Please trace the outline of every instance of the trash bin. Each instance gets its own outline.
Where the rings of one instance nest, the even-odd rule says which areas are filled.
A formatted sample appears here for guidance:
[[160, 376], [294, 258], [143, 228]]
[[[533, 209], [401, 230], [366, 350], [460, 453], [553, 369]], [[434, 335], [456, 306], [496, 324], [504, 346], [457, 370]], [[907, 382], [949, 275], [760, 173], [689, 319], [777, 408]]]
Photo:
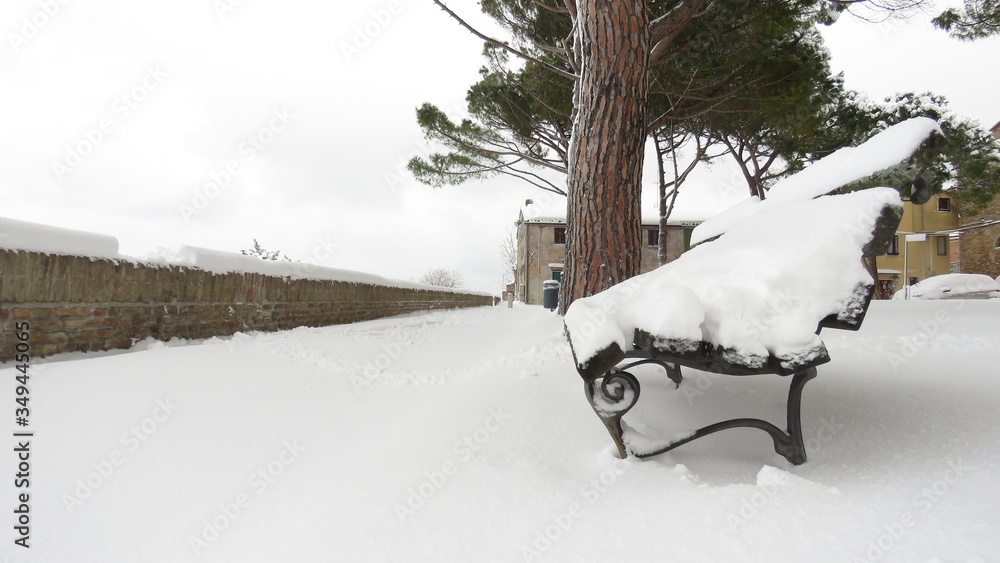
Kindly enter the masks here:
[[547, 280], [543, 282], [543, 306], [548, 309], [553, 310], [558, 307], [558, 295], [560, 286], [560, 282], [555, 280]]

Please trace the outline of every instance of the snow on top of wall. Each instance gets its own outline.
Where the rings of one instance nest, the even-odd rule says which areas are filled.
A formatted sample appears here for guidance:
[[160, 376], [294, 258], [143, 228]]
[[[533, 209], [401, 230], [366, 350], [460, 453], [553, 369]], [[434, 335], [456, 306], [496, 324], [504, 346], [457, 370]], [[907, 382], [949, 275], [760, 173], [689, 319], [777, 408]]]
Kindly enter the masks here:
[[825, 347], [815, 331], [821, 319], [841, 312], [860, 287], [870, 287], [873, 281], [861, 262], [862, 247], [870, 241], [875, 224], [884, 206], [902, 206], [897, 190], [890, 188], [874, 188], [861, 191], [763, 207], [752, 220], [733, 225], [724, 235], [682, 254], [678, 259], [648, 273], [630, 279], [596, 295], [574, 301], [564, 317], [578, 364], [583, 367], [595, 356], [615, 343], [623, 351], [632, 350], [634, 330], [640, 329], [658, 338], [710, 343], [732, 351], [732, 361], [749, 366], [766, 362], [770, 353], [782, 361], [807, 362], [825, 353]]
[[179, 266], [199, 269], [215, 273], [255, 273], [280, 277], [361, 283], [395, 288], [422, 289], [480, 295], [492, 295], [489, 293], [445, 288], [386, 278], [378, 275], [342, 269], [331, 268], [302, 262], [268, 261], [240, 254], [182, 245], [168, 248], [161, 248], [151, 255], [138, 259], [119, 254], [119, 241], [112, 236], [69, 229], [0, 217], [0, 248], [63, 255], [70, 255], [142, 263], [154, 266]]
[[251, 256], [185, 245], [162, 247], [155, 252], [142, 258], [141, 262], [152, 265], [169, 265], [195, 268], [219, 274], [232, 273], [254, 273], [278, 277], [358, 283], [398, 288], [428, 290], [481, 295], [491, 295], [490, 293], [440, 287], [386, 278], [378, 275], [350, 270], [333, 268], [302, 262], [264, 260]]
[[71, 255], [98, 258], [119, 259], [119, 243], [116, 237], [12, 219], [0, 217], [0, 248], [55, 254]]
[[779, 206], [785, 203], [808, 200], [833, 191], [838, 188], [892, 167], [909, 158], [933, 132], [941, 132], [937, 122], [927, 117], [917, 117], [891, 126], [856, 147], [845, 147], [812, 164], [803, 170], [778, 182], [770, 188], [765, 201], [754, 197], [699, 225], [693, 232], [691, 243], [696, 244], [720, 235], [736, 224], [772, 206]]
[[[961, 298], [1000, 298], [1000, 283], [989, 276], [980, 274], [953, 273], [934, 276], [926, 279], [910, 287], [909, 299], [938, 299]], [[896, 292], [893, 296], [894, 301], [905, 299], [905, 288]]]

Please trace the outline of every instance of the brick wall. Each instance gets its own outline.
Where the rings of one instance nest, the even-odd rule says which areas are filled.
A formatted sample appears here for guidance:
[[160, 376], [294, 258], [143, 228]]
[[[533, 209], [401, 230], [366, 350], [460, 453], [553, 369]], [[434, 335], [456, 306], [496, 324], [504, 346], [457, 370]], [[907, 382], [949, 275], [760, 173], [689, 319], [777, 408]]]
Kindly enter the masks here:
[[1000, 224], [990, 226], [963, 230], [960, 240], [961, 252], [961, 271], [965, 273], [975, 273], [988, 275], [995, 278], [1000, 275], [1000, 249], [998, 245], [1000, 241]]
[[11, 360], [16, 342], [13, 328], [17, 322], [30, 321], [32, 357], [40, 357], [62, 352], [106, 350], [129, 347], [135, 341], [150, 337], [165, 340], [175, 337], [198, 338], [230, 335], [238, 331], [277, 331], [302, 326], [322, 326], [366, 320], [430, 309], [493, 305], [491, 296], [430, 290], [397, 288], [344, 282], [290, 279], [249, 273], [214, 274], [202, 270], [172, 266], [158, 267], [125, 262], [0, 249], [0, 361]]
[[997, 245], [1000, 240], [1000, 224], [988, 224], [993, 221], [1000, 220], [1000, 196], [996, 196], [986, 205], [980, 209], [976, 209], [974, 215], [968, 209], [969, 205], [959, 200], [962, 210], [962, 214], [960, 242], [960, 265], [962, 273], [974, 273], [988, 275], [995, 278], [1000, 275], [1000, 250]]

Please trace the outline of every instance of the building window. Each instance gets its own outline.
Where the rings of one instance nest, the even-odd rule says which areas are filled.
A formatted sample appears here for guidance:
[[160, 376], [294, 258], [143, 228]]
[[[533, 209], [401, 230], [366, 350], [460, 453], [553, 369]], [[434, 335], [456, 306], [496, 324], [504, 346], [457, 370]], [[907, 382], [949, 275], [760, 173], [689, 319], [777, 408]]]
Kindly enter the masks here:
[[948, 255], [948, 237], [940, 236], [936, 237], [937, 251], [937, 256], [944, 256]]
[[647, 232], [647, 245], [656, 247], [659, 243], [659, 233], [658, 229], [649, 229], [645, 232]]
[[898, 234], [891, 239], [888, 249], [887, 255], [899, 255], [899, 249], [898, 245], [899, 239]]
[[951, 207], [950, 198], [946, 197], [939, 197], [938, 200], [938, 211], [945, 212], [951, 212]]
[[554, 230], [554, 244], [566, 244], [566, 227], [556, 227]]

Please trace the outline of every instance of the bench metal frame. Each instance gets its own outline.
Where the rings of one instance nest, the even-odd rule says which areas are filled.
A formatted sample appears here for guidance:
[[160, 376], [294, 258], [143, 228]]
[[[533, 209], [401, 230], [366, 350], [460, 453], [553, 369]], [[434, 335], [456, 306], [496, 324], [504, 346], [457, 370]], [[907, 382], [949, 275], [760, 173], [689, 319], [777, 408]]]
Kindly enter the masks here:
[[669, 379], [679, 387], [682, 383], [681, 362], [675, 358], [663, 357], [654, 358], [640, 349], [627, 354], [629, 359], [599, 377], [585, 381], [585, 391], [590, 404], [609, 432], [618, 449], [619, 456], [623, 458], [630, 454], [643, 458], [656, 456], [695, 440], [720, 431], [735, 428], [756, 428], [769, 434], [773, 440], [775, 451], [794, 465], [803, 464], [807, 459], [801, 427], [801, 397], [805, 384], [817, 375], [816, 367], [809, 367], [796, 371], [792, 376], [788, 395], [786, 412], [787, 430], [782, 430], [770, 422], [755, 418], [739, 418], [722, 421], [701, 428], [685, 438], [676, 440], [652, 452], [635, 453], [628, 450], [621, 419], [638, 401], [641, 389], [638, 380], [629, 370], [639, 365], [653, 364], [662, 368]]
[[[815, 367], [831, 360], [824, 349], [809, 361], [799, 364], [783, 362], [771, 354], [763, 365], [752, 366], [735, 363], [727, 355], [727, 351], [704, 341], [666, 341], [636, 329], [631, 347], [624, 351], [616, 342], [599, 352], [582, 365], [577, 361], [577, 369], [584, 381], [588, 401], [609, 432], [623, 458], [631, 454], [643, 458], [659, 455], [697, 439], [731, 428], [757, 428], [771, 436], [775, 451], [793, 464], [803, 464], [807, 459], [801, 425], [801, 399], [804, 385], [818, 374]], [[786, 429], [782, 429], [770, 422], [755, 418], [739, 418], [722, 421], [700, 428], [690, 435], [667, 442], [652, 451], [634, 452], [629, 450], [623, 417], [638, 401], [640, 394], [639, 380], [627, 370], [646, 364], [657, 364], [678, 387], [682, 382], [681, 366], [719, 374], [742, 376], [762, 374], [792, 375], [786, 406]], [[878, 278], [874, 265], [874, 257], [886, 254], [902, 217], [902, 207], [884, 205], [874, 223], [871, 236], [861, 250], [862, 259], [869, 259], [866, 265], [873, 279], [871, 284], [860, 285], [851, 297], [855, 298], [840, 313], [830, 315], [818, 323], [816, 334], [824, 328], [856, 331], [860, 328], [876, 288]], [[939, 149], [941, 140], [933, 135], [925, 144], [927, 149], [935, 153]], [[911, 157], [906, 165], [921, 166], [921, 158]]]
[[[631, 454], [641, 458], [646, 458], [664, 453], [694, 440], [731, 428], [757, 428], [771, 436], [775, 451], [793, 464], [803, 464], [807, 459], [801, 428], [801, 399], [804, 385], [817, 375], [816, 367], [831, 360], [824, 349], [809, 361], [794, 366], [771, 355], [763, 365], [751, 366], [732, 362], [724, 350], [707, 342], [666, 341], [636, 329], [630, 349], [626, 351], [614, 344], [599, 352], [584, 365], [577, 364], [577, 369], [584, 381], [587, 399], [611, 435], [622, 458]], [[669, 442], [654, 451], [634, 452], [629, 450], [622, 418], [639, 401], [640, 383], [629, 370], [643, 364], [657, 364], [678, 387], [682, 382], [681, 366], [719, 374], [739, 376], [766, 374], [792, 376], [786, 406], [786, 430], [770, 422], [755, 418], [736, 418], [715, 423], [696, 430], [693, 434]], [[817, 335], [824, 328], [856, 331], [860, 328], [875, 292], [877, 276], [872, 265], [867, 265], [873, 276], [872, 283], [859, 286], [853, 295], [855, 301], [850, 303], [838, 314], [832, 314], [818, 322]], [[870, 258], [885, 254], [900, 222], [902, 209], [887, 205], [882, 208], [874, 224], [871, 237], [861, 250], [862, 258]]]
[[[831, 360], [825, 351], [807, 363], [795, 366], [785, 365], [772, 354], [764, 365], [754, 367], [728, 362], [724, 350], [702, 341], [698, 346], [674, 346], [640, 330], [636, 330], [632, 350], [622, 354], [619, 350], [606, 350], [606, 356], [583, 369], [577, 367], [585, 383], [585, 391], [588, 401], [611, 435], [622, 458], [633, 455], [642, 459], [655, 456], [716, 432], [733, 428], [756, 428], [771, 435], [776, 453], [797, 466], [807, 461], [801, 426], [801, 399], [804, 385], [817, 375], [816, 367]], [[681, 366], [712, 373], [736, 376], [767, 374], [792, 376], [786, 406], [786, 430], [770, 422], [756, 418], [736, 418], [708, 425], [651, 452], [634, 452], [629, 449], [622, 418], [638, 401], [641, 389], [637, 378], [627, 370], [646, 364], [653, 364], [661, 367], [678, 388], [683, 382]], [[855, 331], [860, 328], [876, 289], [871, 283], [849, 315], [829, 315], [818, 324], [817, 335], [824, 328]], [[671, 349], [689, 350], [680, 354], [660, 351]], [[600, 369], [600, 364], [613, 367]]]

